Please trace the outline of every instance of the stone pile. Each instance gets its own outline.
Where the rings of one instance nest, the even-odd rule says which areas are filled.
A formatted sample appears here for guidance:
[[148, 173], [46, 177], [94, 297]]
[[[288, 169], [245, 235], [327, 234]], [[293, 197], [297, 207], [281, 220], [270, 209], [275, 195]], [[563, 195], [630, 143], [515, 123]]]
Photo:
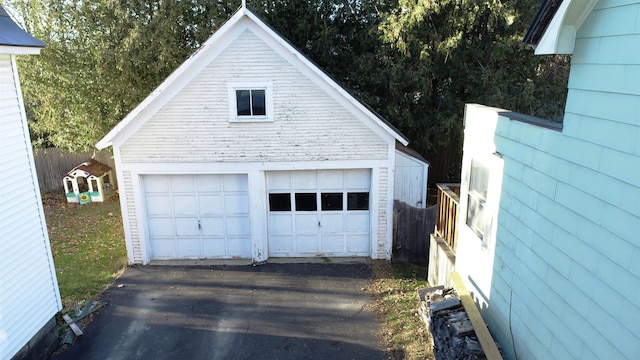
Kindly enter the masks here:
[[465, 360], [487, 359], [478, 340], [472, 324], [464, 308], [459, 299], [452, 289], [446, 289], [442, 286], [418, 290], [420, 301], [419, 313], [431, 333], [433, 341], [433, 352], [436, 360], [447, 359]]

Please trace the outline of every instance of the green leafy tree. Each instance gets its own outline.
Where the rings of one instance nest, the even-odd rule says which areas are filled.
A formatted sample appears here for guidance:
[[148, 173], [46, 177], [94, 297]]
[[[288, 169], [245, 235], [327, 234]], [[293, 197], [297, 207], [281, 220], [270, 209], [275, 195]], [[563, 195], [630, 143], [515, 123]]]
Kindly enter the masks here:
[[[451, 0], [399, 0], [398, 8], [392, 11], [381, 25], [384, 41], [396, 51], [388, 51], [391, 74], [389, 85], [390, 102], [384, 114], [394, 121], [399, 128], [413, 136], [413, 145], [430, 160], [445, 159], [453, 165], [439, 181], [458, 179], [462, 140], [462, 122], [465, 103], [476, 102], [548, 118], [560, 118], [566, 92], [567, 58], [535, 57], [532, 50], [521, 42], [539, 6], [539, 1]], [[444, 151], [456, 154], [449, 156]]]
[[237, 1], [184, 0], [180, 1], [95, 0], [58, 1], [54, 0], [12, 0], [4, 3], [22, 17], [24, 27], [32, 34], [47, 44], [40, 56], [20, 57], [21, 81], [31, 129], [37, 145], [53, 146], [73, 151], [88, 150], [119, 121], [141, 101], [210, 36], [214, 29], [227, 20], [237, 8]]

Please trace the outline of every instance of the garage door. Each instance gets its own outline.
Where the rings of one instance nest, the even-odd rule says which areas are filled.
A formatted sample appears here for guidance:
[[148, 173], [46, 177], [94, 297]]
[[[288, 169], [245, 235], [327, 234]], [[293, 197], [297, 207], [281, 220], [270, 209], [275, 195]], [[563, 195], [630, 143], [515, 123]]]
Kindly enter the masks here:
[[279, 171], [267, 173], [269, 248], [269, 256], [278, 257], [337, 256], [368, 256], [370, 245], [370, 213], [369, 206], [371, 175], [368, 169], [358, 170]]
[[152, 259], [187, 259], [210, 258], [252, 258], [251, 246], [247, 175], [148, 175], [143, 178], [149, 239]]

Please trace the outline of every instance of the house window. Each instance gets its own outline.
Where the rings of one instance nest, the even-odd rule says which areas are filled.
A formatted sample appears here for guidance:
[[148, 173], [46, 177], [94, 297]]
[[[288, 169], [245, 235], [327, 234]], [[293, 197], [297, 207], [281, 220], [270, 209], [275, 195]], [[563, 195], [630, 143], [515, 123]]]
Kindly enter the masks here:
[[237, 116], [266, 116], [265, 105], [265, 89], [256, 89], [254, 90], [248, 89], [244, 90], [236, 90]]
[[96, 179], [91, 179], [90, 182], [89, 191], [96, 192], [100, 191], [99, 190], [98, 184], [98, 180]]
[[472, 159], [468, 193], [468, 199], [466, 219], [466, 223], [481, 240], [484, 240], [484, 234], [488, 219], [487, 209], [485, 208], [487, 196], [489, 173], [488, 169], [480, 163]]
[[273, 111], [272, 88], [271, 82], [261, 81], [234, 81], [228, 83], [229, 122], [266, 122], [273, 121]]

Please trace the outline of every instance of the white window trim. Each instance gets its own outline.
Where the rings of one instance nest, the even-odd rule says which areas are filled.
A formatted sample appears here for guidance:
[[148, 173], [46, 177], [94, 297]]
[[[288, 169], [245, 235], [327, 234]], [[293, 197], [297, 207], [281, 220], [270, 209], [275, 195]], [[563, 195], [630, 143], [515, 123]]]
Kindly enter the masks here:
[[[228, 98], [229, 122], [270, 122], [274, 121], [273, 85], [272, 81], [266, 81], [262, 80], [258, 81], [246, 80], [236, 80], [227, 82], [228, 88]], [[236, 90], [265, 90], [265, 99], [266, 115], [250, 116], [245, 115], [239, 116], [237, 113]]]

